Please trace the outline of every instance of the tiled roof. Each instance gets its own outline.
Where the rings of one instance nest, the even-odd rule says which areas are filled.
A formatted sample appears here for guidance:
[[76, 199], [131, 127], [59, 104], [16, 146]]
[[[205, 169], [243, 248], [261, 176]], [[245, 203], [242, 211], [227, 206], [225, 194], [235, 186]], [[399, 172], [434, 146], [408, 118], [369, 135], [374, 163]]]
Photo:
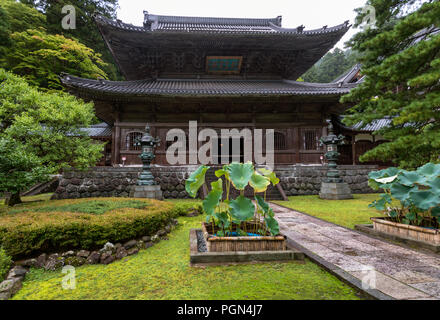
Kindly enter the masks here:
[[421, 41], [425, 40], [432, 36], [437, 34], [440, 33], [440, 29], [439, 27], [431, 26], [433, 27], [423, 29], [412, 36], [410, 40], [411, 40], [411, 44], [409, 45], [414, 45]]
[[256, 19], [234, 18], [193, 17], [173, 16], [154, 15], [144, 11], [144, 27], [149, 30], [174, 31], [213, 31], [218, 30], [235, 32], [233, 31], [246, 32], [250, 31], [269, 32], [274, 32], [270, 25], [281, 26], [281, 16], [271, 19]]
[[352, 67], [352, 68], [342, 75], [340, 76], [336, 79], [331, 82], [334, 83], [358, 83], [362, 81], [363, 79], [363, 77], [359, 78], [361, 79], [356, 79], [356, 77], [358, 74], [361, 68], [361, 64], [356, 64], [356, 65]]
[[392, 120], [390, 119], [379, 119], [375, 120], [371, 123], [364, 126], [360, 123], [357, 124], [352, 127], [354, 130], [363, 131], [369, 131], [374, 132], [379, 130], [390, 125], [392, 122]]
[[352, 126], [347, 126], [342, 123], [342, 119], [345, 117], [341, 116], [338, 119], [338, 125], [346, 129], [354, 131], [365, 132], [374, 132], [391, 125], [392, 121], [392, 119], [388, 118], [379, 119], [375, 120], [371, 123], [364, 126], [361, 122], [356, 124]]
[[145, 12], [144, 26], [135, 26], [131, 24], [124, 23], [120, 20], [115, 21], [99, 15], [95, 16], [95, 20], [99, 25], [108, 26], [127, 31], [142, 32], [178, 32], [213, 33], [240, 34], [244, 33], [249, 34], [288, 34], [313, 35], [322, 35], [346, 31], [350, 28], [349, 22], [347, 21], [339, 25], [332, 27], [325, 26], [321, 28], [312, 30], [304, 30], [304, 26], [300, 26], [296, 28], [281, 28], [281, 16], [270, 19], [225, 18], [191, 17], [151, 15]]
[[339, 95], [348, 93], [356, 84], [334, 84], [336, 83], [324, 84], [299, 82], [286, 80], [231, 80], [205, 79], [201, 80], [193, 79], [167, 79], [128, 81], [116, 82], [118, 81], [96, 80], [84, 79], [65, 74], [61, 78], [62, 83], [66, 86], [78, 90], [92, 91], [96, 92], [123, 95], [143, 95], [147, 96], [156, 95], [189, 96], [207, 95], [210, 96], [222, 96], [226, 95], [235, 96], [282, 95], [296, 95], [300, 96], [315, 95]]
[[88, 134], [88, 136], [93, 137], [111, 137], [112, 135], [112, 130], [110, 126], [108, 124], [104, 123], [100, 123], [100, 124], [93, 125], [88, 128], [81, 128], [81, 131]]

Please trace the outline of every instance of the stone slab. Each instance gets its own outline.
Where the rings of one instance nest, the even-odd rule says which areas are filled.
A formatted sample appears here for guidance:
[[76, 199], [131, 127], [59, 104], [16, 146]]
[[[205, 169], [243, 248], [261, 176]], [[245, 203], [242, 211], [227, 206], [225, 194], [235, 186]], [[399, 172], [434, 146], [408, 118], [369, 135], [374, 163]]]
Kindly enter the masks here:
[[[375, 280], [375, 285], [374, 289], [376, 289], [399, 300], [417, 299], [421, 299], [430, 298], [431, 295], [414, 288], [396, 280], [381, 273], [377, 271], [374, 272]], [[351, 274], [362, 281], [367, 276], [366, 272], [354, 271], [356, 272], [350, 272]], [[368, 277], [372, 277], [371, 273]]]
[[[287, 237], [287, 242], [299, 249], [309, 258], [345, 282], [362, 291], [366, 294], [376, 299], [392, 299], [423, 300], [440, 299], [440, 256], [435, 254], [416, 250], [388, 242], [379, 237], [372, 238], [361, 232], [342, 227], [315, 217], [275, 204], [270, 204], [283, 232]], [[366, 290], [360, 285], [368, 272], [375, 272], [377, 284], [375, 290]], [[294, 224], [288, 216], [296, 220]], [[281, 219], [277, 219], [280, 213]]]
[[425, 292], [434, 296], [438, 298], [440, 298], [440, 282], [428, 282], [424, 283], [420, 283], [414, 284], [412, 286], [417, 289]]
[[162, 200], [163, 198], [161, 187], [158, 185], [153, 185], [151, 186], [133, 186], [131, 191], [130, 193], [130, 197], [135, 198], [144, 198]]
[[330, 183], [322, 182], [321, 187], [320, 193], [319, 195], [321, 199], [330, 200], [342, 200], [353, 199], [349, 185], [346, 183]]

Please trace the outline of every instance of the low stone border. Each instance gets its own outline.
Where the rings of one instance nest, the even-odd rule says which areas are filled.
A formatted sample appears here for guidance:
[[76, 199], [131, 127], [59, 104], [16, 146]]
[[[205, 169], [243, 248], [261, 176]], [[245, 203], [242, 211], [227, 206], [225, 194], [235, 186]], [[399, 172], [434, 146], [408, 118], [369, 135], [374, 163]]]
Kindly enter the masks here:
[[237, 264], [261, 262], [286, 262], [294, 260], [297, 261], [304, 261], [304, 254], [298, 250], [274, 251], [235, 252], [200, 252], [198, 242], [197, 231], [202, 231], [199, 229], [190, 229], [190, 265], [193, 266], [219, 265], [232, 264]]
[[145, 236], [140, 239], [136, 239], [128, 241], [123, 244], [119, 243], [113, 244], [109, 242], [105, 244], [103, 248], [97, 251], [79, 250], [72, 250], [62, 253], [54, 253], [49, 255], [44, 253], [35, 258], [25, 260], [14, 263], [14, 267], [10, 270], [6, 279], [0, 283], [0, 300], [8, 300], [20, 290], [25, 276], [29, 271], [31, 267], [36, 268], [41, 268], [52, 271], [67, 265], [77, 267], [88, 264], [102, 264], [107, 265], [131, 255], [137, 254], [140, 250], [149, 248], [161, 240], [169, 240], [166, 236], [169, 233], [178, 225], [178, 220], [174, 219], [163, 229], [159, 230], [154, 236]]
[[425, 242], [407, 238], [401, 237], [394, 235], [388, 234], [374, 229], [373, 225], [367, 224], [360, 225], [355, 225], [355, 230], [365, 233], [369, 235], [387, 240], [396, 241], [408, 245], [417, 249], [424, 249], [429, 250], [435, 253], [440, 253], [440, 245], [430, 244]]

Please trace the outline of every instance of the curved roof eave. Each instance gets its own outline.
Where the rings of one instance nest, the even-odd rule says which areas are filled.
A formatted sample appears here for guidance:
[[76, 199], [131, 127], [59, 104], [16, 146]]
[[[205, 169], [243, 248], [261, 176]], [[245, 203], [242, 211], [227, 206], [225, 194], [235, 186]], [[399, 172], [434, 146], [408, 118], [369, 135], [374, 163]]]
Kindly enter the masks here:
[[260, 97], [283, 96], [337, 97], [349, 92], [355, 85], [344, 85], [327, 83], [323, 84], [310, 83], [282, 80], [219, 80], [169, 79], [125, 81], [91, 80], [64, 74], [60, 77], [64, 86], [76, 91], [92, 93], [96, 95], [111, 96], [121, 96], [137, 98], [142, 97], [196, 97], [200, 98], [205, 97]]
[[231, 35], [235, 34], [258, 35], [272, 35], [295, 36], [315, 36], [328, 35], [341, 32], [342, 31], [346, 32], [351, 26], [348, 21], [336, 26], [330, 27], [323, 27], [319, 29], [309, 30], [304, 30], [301, 28], [284, 28], [270, 22], [267, 30], [261, 31], [253, 30], [251, 26], [248, 31], [238, 30], [228, 30], [222, 29], [202, 30], [183, 31], [181, 30], [159, 30], [161, 29], [151, 30], [143, 26], [136, 26], [122, 22], [121, 20], [112, 20], [99, 15], [94, 17], [97, 24], [103, 27], [109, 27], [128, 32], [152, 33], [168, 33], [166, 34], [175, 33], [180, 34], [184, 33], [203, 34], [226, 34]]

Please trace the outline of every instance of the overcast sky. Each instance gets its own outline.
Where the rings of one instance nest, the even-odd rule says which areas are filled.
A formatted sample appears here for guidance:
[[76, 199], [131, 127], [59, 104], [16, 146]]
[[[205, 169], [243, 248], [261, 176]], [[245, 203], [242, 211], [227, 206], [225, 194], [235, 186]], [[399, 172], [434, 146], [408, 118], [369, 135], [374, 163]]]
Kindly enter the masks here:
[[[149, 13], [163, 15], [199, 16], [216, 17], [263, 18], [272, 18], [281, 15], [283, 18], [282, 23], [283, 27], [296, 27], [302, 24], [306, 26], [306, 29], [313, 29], [320, 28], [325, 25], [332, 26], [340, 24], [347, 20], [353, 22], [356, 15], [354, 9], [363, 6], [367, 0], [224, 0], [220, 1], [204, 0], [119, 0], [120, 9], [118, 11], [118, 18], [124, 22], [140, 26], [143, 22], [143, 10], [147, 10]], [[346, 36], [336, 46], [343, 49], [345, 43], [357, 30], [350, 29]]]

